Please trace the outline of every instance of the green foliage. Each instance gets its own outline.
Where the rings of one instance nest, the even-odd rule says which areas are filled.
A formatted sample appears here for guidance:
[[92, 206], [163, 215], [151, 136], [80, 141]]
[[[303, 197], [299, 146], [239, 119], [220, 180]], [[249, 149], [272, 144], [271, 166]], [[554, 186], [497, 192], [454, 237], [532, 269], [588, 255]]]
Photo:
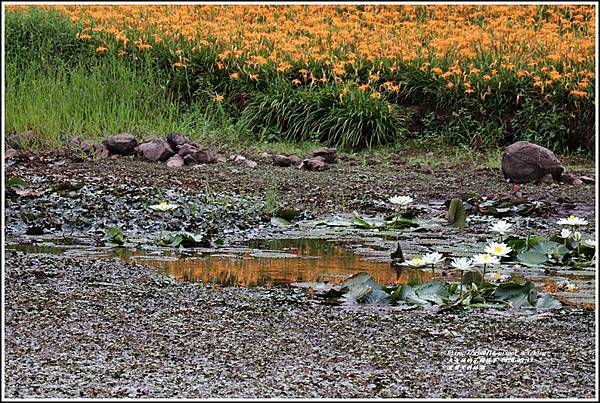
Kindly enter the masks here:
[[243, 112], [241, 118], [246, 126], [263, 137], [272, 140], [281, 137], [291, 141], [319, 141], [323, 143], [353, 149], [368, 148], [393, 142], [401, 135], [408, 119], [408, 113], [403, 113], [399, 107], [381, 99], [375, 99], [358, 90], [347, 87], [335, 87], [310, 90], [299, 90], [285, 85], [276, 86], [272, 92], [255, 94]]

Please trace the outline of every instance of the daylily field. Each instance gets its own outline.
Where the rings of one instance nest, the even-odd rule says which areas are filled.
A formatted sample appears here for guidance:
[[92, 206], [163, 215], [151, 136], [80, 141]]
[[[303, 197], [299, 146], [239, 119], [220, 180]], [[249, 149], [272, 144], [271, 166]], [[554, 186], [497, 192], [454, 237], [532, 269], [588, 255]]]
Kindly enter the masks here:
[[[264, 140], [315, 140], [354, 148], [396, 143], [403, 139], [432, 140], [483, 148], [503, 145], [515, 139], [528, 139], [560, 151], [583, 149], [593, 144], [595, 13], [594, 6], [578, 5], [347, 6], [326, 6], [102, 5], [9, 6], [7, 10], [7, 54], [16, 64], [46, 62], [76, 66], [103, 63], [109, 58], [129, 68], [150, 70], [166, 97], [187, 111], [199, 109], [240, 123], [250, 134]], [[36, 123], [11, 117], [19, 114], [9, 102], [8, 129], [18, 131]], [[50, 12], [61, 25], [62, 32], [52, 32], [57, 27], [44, 26]], [[90, 130], [95, 135], [109, 124]], [[8, 88], [16, 92], [25, 91], [18, 86]]]

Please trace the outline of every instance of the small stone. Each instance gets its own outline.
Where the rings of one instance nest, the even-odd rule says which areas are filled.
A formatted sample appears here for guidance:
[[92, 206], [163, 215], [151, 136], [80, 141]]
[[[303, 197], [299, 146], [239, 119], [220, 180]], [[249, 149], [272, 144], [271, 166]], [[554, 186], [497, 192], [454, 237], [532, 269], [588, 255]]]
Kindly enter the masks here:
[[176, 154], [167, 160], [166, 165], [169, 167], [180, 167], [184, 165], [185, 164], [184, 160], [180, 155]]
[[541, 183], [550, 184], [551, 184], [555, 183], [554, 179], [551, 174], [545, 174], [540, 180]]
[[323, 147], [324, 148], [320, 148], [313, 151], [313, 157], [322, 157], [326, 163], [334, 163], [337, 161], [336, 150], [337, 149], [333, 148]]
[[18, 156], [18, 151], [15, 149], [9, 149], [5, 151], [4, 159], [10, 159], [15, 157]]
[[173, 150], [167, 141], [160, 139], [152, 139], [151, 141], [144, 143], [140, 145], [136, 148], [137, 152], [143, 156], [143, 158], [154, 162], [159, 161], [164, 161], [170, 158], [174, 154]]
[[283, 155], [273, 155], [272, 157], [273, 165], [283, 167], [288, 167], [292, 165], [293, 163], [292, 159], [290, 157]]
[[227, 157], [223, 155], [218, 155], [217, 158], [217, 162], [219, 163], [223, 163], [227, 162]]
[[257, 162], [256, 162], [252, 160], [246, 159], [242, 161], [242, 163], [250, 168], [255, 168], [257, 166]]
[[297, 165], [301, 164], [302, 160], [301, 158], [295, 155], [292, 155], [288, 157], [291, 159], [292, 163], [295, 166], [299, 166]]
[[303, 160], [299, 168], [302, 169], [310, 171], [322, 171], [326, 169], [326, 163], [324, 158], [320, 156], [316, 157], [315, 157]]
[[595, 183], [595, 179], [591, 177], [587, 176], [580, 176], [579, 179], [584, 183], [588, 184]]
[[112, 137], [104, 141], [103, 143], [107, 148], [110, 154], [123, 155], [132, 155], [134, 152], [138, 144], [137, 139], [131, 134], [127, 133], [123, 133]]
[[234, 162], [238, 162], [246, 160], [246, 157], [238, 154], [239, 155], [234, 155], [233, 158], [230, 157], [231, 160], [232, 158]]
[[575, 178], [571, 183], [571, 185], [576, 186], [580, 186], [584, 185], [584, 183], [581, 179], [577, 178]]
[[259, 157], [262, 159], [267, 159], [271, 158], [272, 155], [266, 152], [264, 152], [259, 155]]

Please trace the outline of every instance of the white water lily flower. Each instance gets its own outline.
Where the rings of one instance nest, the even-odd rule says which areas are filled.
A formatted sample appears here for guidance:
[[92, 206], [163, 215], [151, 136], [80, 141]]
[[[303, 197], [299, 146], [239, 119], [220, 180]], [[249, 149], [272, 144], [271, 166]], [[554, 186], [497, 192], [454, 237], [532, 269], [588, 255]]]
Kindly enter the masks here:
[[451, 261], [451, 266], [458, 270], [463, 271], [469, 271], [474, 267], [471, 259], [462, 257], [464, 258], [454, 258], [452, 262]]
[[488, 265], [499, 264], [500, 262], [499, 258], [496, 256], [487, 253], [485, 254], [478, 254], [473, 257], [473, 260], [474, 264], [479, 265]]
[[409, 196], [393, 196], [388, 200], [392, 203], [402, 208], [406, 208], [409, 204], [413, 202], [413, 198]]
[[485, 252], [492, 255], [500, 257], [506, 257], [513, 250], [504, 243], [491, 242], [485, 249]]
[[179, 207], [178, 205], [174, 204], [169, 204], [168, 202], [164, 201], [157, 205], [154, 205], [148, 206], [152, 209], [156, 211], [165, 212], [174, 210]]
[[594, 239], [586, 239], [583, 243], [585, 246], [593, 248], [596, 248], [596, 240]]
[[510, 232], [510, 229], [513, 225], [503, 220], [499, 220], [491, 225], [490, 228], [491, 231], [499, 234], [503, 236], [507, 233]]
[[402, 263], [400, 264], [403, 265], [417, 268], [423, 266], [426, 264], [422, 258], [418, 256], [416, 256], [409, 260]]
[[569, 214], [571, 215], [566, 219], [561, 219], [556, 223], [560, 225], [580, 226], [584, 226], [588, 224], [589, 223], [585, 220], [575, 216], [573, 214]]
[[580, 232], [576, 231], [572, 234], [573, 239], [577, 242], [581, 242], [582, 238], [582, 234]]
[[567, 239], [571, 237], [572, 233], [572, 231], [568, 229], [562, 229], [560, 234], [559, 237], [562, 238]]
[[440, 263], [445, 260], [445, 257], [441, 254], [437, 252], [432, 252], [434, 253], [429, 253], [423, 256], [423, 261], [428, 265], [435, 265]]

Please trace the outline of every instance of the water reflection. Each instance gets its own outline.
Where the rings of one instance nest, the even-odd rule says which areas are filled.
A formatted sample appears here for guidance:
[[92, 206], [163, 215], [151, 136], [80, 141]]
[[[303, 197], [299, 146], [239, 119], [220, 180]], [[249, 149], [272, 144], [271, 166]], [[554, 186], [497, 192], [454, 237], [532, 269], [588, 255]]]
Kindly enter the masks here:
[[[239, 286], [248, 287], [260, 285], [269, 286], [287, 285], [296, 282], [341, 282], [346, 278], [359, 272], [368, 272], [378, 283], [387, 285], [404, 284], [416, 279], [427, 281], [431, 279], [431, 273], [409, 268], [394, 269], [387, 263], [366, 261], [343, 246], [344, 244], [312, 239], [302, 240], [280, 240], [253, 242], [250, 247], [295, 254], [299, 257], [271, 258], [255, 258], [243, 253], [235, 257], [218, 255], [200, 257], [182, 258], [175, 260], [156, 259], [145, 257], [142, 263], [158, 267], [179, 280], [209, 282], [229, 286]], [[135, 261], [135, 256], [130, 257]]]

